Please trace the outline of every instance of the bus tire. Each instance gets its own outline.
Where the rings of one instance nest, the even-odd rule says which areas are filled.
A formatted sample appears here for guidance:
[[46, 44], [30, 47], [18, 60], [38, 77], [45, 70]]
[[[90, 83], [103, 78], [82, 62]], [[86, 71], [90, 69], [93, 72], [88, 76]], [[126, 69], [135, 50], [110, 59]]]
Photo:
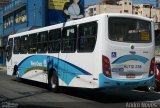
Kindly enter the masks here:
[[58, 77], [55, 71], [54, 71], [50, 73], [48, 77], [48, 87], [49, 91], [54, 91], [52, 92], [58, 93], [59, 91], [59, 86]]
[[14, 66], [13, 75], [17, 75], [18, 73], [18, 66], [16, 65]]
[[21, 81], [21, 78], [19, 77], [18, 70], [18, 66], [16, 66], [18, 65], [14, 66], [14, 70], [13, 75], [15, 75], [17, 81]]

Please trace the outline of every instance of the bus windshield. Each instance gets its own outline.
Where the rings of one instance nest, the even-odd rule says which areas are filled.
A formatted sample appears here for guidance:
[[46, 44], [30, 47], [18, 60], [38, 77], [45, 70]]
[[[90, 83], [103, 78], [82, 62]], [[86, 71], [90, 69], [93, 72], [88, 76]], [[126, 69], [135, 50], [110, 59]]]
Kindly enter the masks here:
[[150, 43], [152, 41], [151, 36], [151, 24], [150, 22], [136, 19], [128, 18], [111, 17], [110, 19], [109, 17], [109, 39], [113, 41], [123, 42], [134, 43]]

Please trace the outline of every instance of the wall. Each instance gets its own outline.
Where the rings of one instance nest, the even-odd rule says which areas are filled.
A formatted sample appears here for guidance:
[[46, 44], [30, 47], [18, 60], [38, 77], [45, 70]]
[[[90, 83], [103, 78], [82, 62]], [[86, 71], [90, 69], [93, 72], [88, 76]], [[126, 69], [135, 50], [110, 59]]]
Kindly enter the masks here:
[[46, 19], [45, 7], [46, 9], [46, 0], [28, 0], [27, 5], [27, 9], [28, 13], [27, 11], [28, 21], [28, 25], [26, 25], [30, 27], [31, 26], [45, 26], [46, 25], [45, 21], [46, 21], [45, 17]]

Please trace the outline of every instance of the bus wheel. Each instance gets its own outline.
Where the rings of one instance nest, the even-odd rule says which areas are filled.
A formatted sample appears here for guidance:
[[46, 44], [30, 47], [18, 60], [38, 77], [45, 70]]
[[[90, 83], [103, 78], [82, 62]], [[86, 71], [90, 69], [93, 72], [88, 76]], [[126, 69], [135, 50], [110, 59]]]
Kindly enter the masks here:
[[16, 65], [14, 68], [13, 76], [14, 74], [17, 81], [21, 81], [21, 78], [19, 76], [18, 67]]
[[59, 87], [58, 80], [58, 76], [57, 76], [55, 71], [53, 72], [50, 74], [49, 73], [48, 82], [48, 86], [49, 90], [54, 92], [57, 93], [59, 92]]

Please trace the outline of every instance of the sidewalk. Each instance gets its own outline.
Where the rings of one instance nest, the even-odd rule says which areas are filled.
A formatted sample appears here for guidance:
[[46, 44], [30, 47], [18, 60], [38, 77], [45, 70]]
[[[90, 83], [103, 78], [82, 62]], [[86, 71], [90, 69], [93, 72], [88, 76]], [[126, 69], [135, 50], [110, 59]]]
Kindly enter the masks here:
[[0, 72], [3, 71], [7, 71], [7, 69], [6, 65], [0, 65]]

